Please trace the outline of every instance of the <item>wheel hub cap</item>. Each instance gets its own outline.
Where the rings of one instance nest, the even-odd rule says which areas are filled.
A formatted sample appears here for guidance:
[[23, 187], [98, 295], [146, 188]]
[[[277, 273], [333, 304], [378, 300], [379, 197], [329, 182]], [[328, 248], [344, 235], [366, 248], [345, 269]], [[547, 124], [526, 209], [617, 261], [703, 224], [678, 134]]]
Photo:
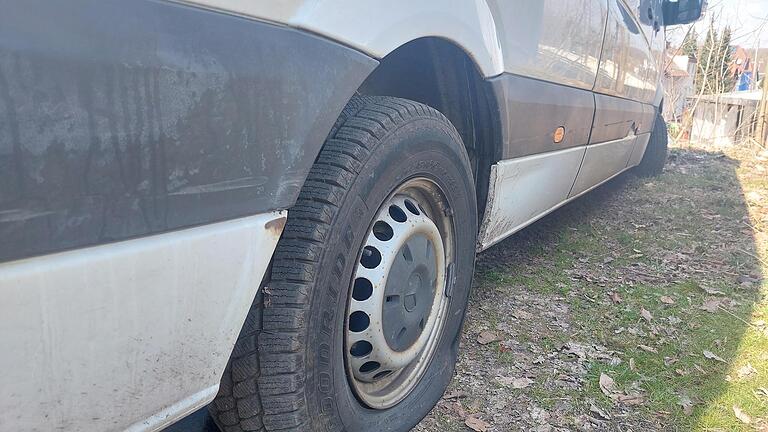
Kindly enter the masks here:
[[384, 336], [389, 347], [396, 351], [401, 352], [413, 345], [421, 334], [423, 330], [434, 300], [436, 283], [436, 260], [434, 256], [434, 248], [430, 240], [422, 234], [417, 234], [410, 237], [395, 256], [394, 262], [389, 273], [384, 294], [383, 317]]

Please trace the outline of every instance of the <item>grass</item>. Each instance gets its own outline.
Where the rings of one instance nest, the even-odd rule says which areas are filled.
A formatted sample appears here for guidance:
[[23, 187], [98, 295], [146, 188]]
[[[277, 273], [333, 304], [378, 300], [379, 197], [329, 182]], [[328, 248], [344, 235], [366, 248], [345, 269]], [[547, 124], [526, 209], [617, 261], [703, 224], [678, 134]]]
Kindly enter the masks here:
[[[470, 335], [474, 326], [495, 330], [509, 321], [508, 305], [492, 303], [498, 296], [532, 294], [566, 303], [570, 325], [567, 331], [555, 331], [539, 314], [529, 322], [517, 323], [513, 341], [536, 352], [548, 353], [547, 367], [531, 365], [527, 373], [537, 372], [536, 383], [524, 391], [525, 400], [541, 408], [564, 412], [563, 418], [551, 420], [560, 427], [579, 427], [574, 420], [595, 405], [614, 415], [603, 427], [625, 430], [735, 431], [768, 430], [768, 355], [768, 162], [751, 151], [731, 151], [724, 154], [692, 149], [675, 149], [666, 173], [655, 179], [628, 178], [579, 200], [480, 257], [472, 309], [483, 303], [479, 311], [470, 310]], [[553, 385], [546, 367], [562, 371], [573, 359], [561, 360], [560, 346], [571, 341], [599, 346], [620, 361], [608, 362], [603, 358], [586, 358], [584, 377], [575, 372], [574, 386]], [[467, 352], [464, 362], [484, 364], [502, 370], [520, 370], [521, 353], [495, 344], [490, 349], [496, 359], [488, 359], [485, 352]], [[622, 391], [639, 393], [644, 403], [627, 407], [608, 398], [598, 384], [601, 373], [611, 376]], [[445, 423], [447, 419], [437, 415], [436, 420], [445, 430], [455, 430], [457, 423]], [[748, 424], [734, 414], [734, 406], [751, 416]], [[723, 304], [710, 312], [701, 306], [715, 299]], [[739, 376], [748, 364], [755, 370], [747, 376]], [[724, 361], [705, 358], [705, 351], [714, 353]], [[691, 400], [692, 410], [684, 410], [681, 401]], [[642, 310], [648, 311], [653, 318], [643, 317]], [[560, 401], [568, 401], [566, 408], [560, 408]]]
[[[608, 373], [623, 389], [635, 384], [644, 391], [648, 402], [641, 408], [647, 415], [660, 416], [662, 423], [680, 430], [752, 430], [752, 425], [745, 424], [734, 415], [733, 406], [737, 406], [752, 417], [752, 423], [768, 420], [768, 399], [756, 395], [760, 388], [768, 388], [768, 331], [755, 324], [768, 316], [768, 282], [745, 291], [730, 275], [710, 274], [704, 267], [701, 275], [690, 280], [617, 286], [617, 291], [623, 300], [618, 305], [607, 302], [592, 303], [577, 299], [571, 302], [574, 319], [581, 326], [582, 338], [596, 340], [632, 359], [634, 368], [630, 368], [628, 360], [612, 367], [595, 361], [591, 365], [585, 397], [606, 401], [597, 383], [601, 373]], [[590, 254], [598, 257], [610, 254], [610, 242], [640, 250], [673, 250], [689, 248], [707, 250], [711, 246], [728, 248], [728, 239], [711, 232], [710, 224], [703, 220], [701, 210], [706, 208], [711, 215], [734, 226], [751, 216], [756, 222], [763, 220], [764, 214], [750, 214], [743, 200], [743, 191], [756, 191], [763, 194], [767, 191], [765, 177], [750, 177], [748, 172], [732, 172], [729, 166], [695, 172], [671, 172], [657, 179], [656, 190], [681, 188], [696, 199], [654, 203], [654, 212], [672, 221], [666, 232], [651, 230], [630, 234], [621, 225], [606, 226], [603, 231], [604, 241], [598, 241], [588, 232], [567, 230], [560, 254], [566, 257], [574, 254], [575, 246], [588, 245]], [[723, 298], [735, 300], [736, 304], [712, 313], [698, 307], [710, 296], [700, 287], [700, 283], [724, 293]], [[730, 267], [744, 267], [744, 263], [756, 264], [754, 258], [729, 251], [725, 256]], [[591, 284], [583, 284], [580, 289], [593, 297], [601, 296], [604, 288]], [[738, 379], [739, 369], [749, 364], [758, 371], [745, 379]], [[680, 404], [681, 397], [691, 398], [694, 404], [692, 413], [685, 413]], [[748, 244], [756, 255], [768, 256], [765, 244]], [[704, 358], [704, 350], [719, 354], [726, 362]], [[647, 323], [639, 314], [643, 307], [654, 316]], [[689, 237], [671, 236], [669, 228], [690, 233]], [[651, 265], [660, 258], [643, 255], [639, 259]], [[663, 296], [671, 297], [675, 303], [668, 306], [659, 300]], [[761, 262], [758, 272], [768, 276], [768, 266]], [[619, 329], [640, 329], [640, 335], [633, 335]], [[640, 349], [639, 345], [652, 346], [657, 352]], [[626, 264], [631, 260], [625, 256], [615, 264]], [[560, 257], [555, 260], [561, 263], [566, 258]], [[545, 282], [547, 277], [543, 274], [539, 279]], [[711, 256], [722, 258], [723, 254], [719, 253]]]

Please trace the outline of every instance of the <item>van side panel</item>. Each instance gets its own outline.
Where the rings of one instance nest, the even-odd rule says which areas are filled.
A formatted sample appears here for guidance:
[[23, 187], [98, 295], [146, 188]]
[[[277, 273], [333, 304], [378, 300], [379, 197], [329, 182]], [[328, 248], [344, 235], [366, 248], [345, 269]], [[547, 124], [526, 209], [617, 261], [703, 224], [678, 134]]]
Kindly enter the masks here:
[[606, 17], [606, 0], [487, 0], [493, 13], [504, 56], [504, 71], [514, 74], [583, 89], [591, 90], [596, 78]]
[[163, 1], [75, 0], [65, 2], [0, 0], [0, 233], [0, 262], [109, 242], [291, 207], [322, 144], [344, 105], [377, 62], [366, 55], [333, 42], [292, 29]]
[[[502, 129], [504, 140], [502, 159], [512, 159], [518, 157], [561, 150], [567, 148], [588, 144], [595, 106], [594, 98], [592, 92], [575, 88], [563, 86], [510, 74], [504, 74], [489, 80], [499, 105]], [[561, 142], [555, 142], [553, 135], [557, 127], [564, 127], [565, 134]]]

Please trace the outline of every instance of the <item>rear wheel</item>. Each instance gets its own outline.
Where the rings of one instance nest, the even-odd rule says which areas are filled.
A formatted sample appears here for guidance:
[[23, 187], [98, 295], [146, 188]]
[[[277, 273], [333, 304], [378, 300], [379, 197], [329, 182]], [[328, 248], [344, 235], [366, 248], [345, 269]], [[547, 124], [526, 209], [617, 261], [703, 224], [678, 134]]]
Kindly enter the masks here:
[[636, 167], [635, 172], [641, 176], [656, 176], [661, 174], [666, 163], [668, 152], [668, 131], [666, 122], [659, 111], [655, 120], [653, 129], [645, 152], [640, 164]]
[[[427, 106], [406, 100], [386, 97], [357, 97], [348, 105], [314, 165], [288, 220], [274, 257], [271, 280], [263, 290], [263, 302], [254, 305], [251, 315], [260, 318], [258, 356], [260, 366], [253, 367], [251, 378], [234, 385], [228, 394], [223, 381], [218, 401], [234, 395], [236, 389], [257, 390], [259, 414], [240, 412], [241, 417], [259, 419], [248, 424], [273, 430], [342, 431], [406, 431], [419, 422], [439, 399], [451, 378], [472, 277], [477, 226], [475, 192], [469, 160], [458, 133], [443, 115]], [[235, 429], [232, 420], [219, 417], [218, 424]]]

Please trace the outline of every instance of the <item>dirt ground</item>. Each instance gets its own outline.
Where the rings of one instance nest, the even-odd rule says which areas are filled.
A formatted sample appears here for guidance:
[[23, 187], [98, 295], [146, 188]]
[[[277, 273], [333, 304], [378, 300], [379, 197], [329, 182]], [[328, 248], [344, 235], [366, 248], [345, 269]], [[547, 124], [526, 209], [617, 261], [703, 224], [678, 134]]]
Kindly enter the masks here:
[[623, 175], [478, 256], [477, 270], [455, 376], [445, 396], [415, 431], [527, 431], [768, 430], [768, 283], [763, 275], [768, 273], [768, 152], [756, 150], [715, 151], [686, 147], [673, 149], [664, 175], [649, 179]]

